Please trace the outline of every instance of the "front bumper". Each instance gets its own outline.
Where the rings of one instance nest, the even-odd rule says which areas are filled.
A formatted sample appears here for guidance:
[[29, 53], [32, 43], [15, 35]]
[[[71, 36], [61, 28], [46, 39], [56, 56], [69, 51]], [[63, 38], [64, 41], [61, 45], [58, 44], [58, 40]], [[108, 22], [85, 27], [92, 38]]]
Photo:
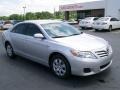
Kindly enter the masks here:
[[112, 54], [108, 56], [103, 58], [95, 59], [81, 59], [78, 57], [74, 57], [74, 60], [71, 60], [70, 64], [71, 62], [71, 71], [73, 75], [83, 76], [87, 76], [96, 74], [101, 72], [105, 70], [111, 66], [112, 62]]

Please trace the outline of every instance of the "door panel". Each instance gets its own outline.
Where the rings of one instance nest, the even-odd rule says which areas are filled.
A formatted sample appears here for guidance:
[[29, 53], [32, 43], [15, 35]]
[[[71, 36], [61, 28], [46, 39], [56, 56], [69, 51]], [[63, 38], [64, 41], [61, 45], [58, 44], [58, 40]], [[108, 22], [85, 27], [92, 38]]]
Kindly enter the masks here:
[[40, 33], [38, 34], [42, 34], [41, 30], [40, 29], [36, 24], [28, 23], [27, 22], [27, 27], [25, 41], [25, 49], [24, 50], [26, 54], [26, 56], [30, 57], [30, 59], [31, 59], [38, 62], [42, 63], [46, 63], [48, 61], [44, 58], [46, 58], [48, 54], [48, 48], [49, 46], [47, 44], [45, 39], [35, 38], [34, 39], [34, 35]]
[[25, 48], [26, 46], [25, 51], [25, 52], [27, 55], [35, 60], [37, 60], [37, 62], [41, 62], [45, 63], [49, 62], [46, 60], [47, 55], [48, 57], [49, 49], [48, 51], [49, 46], [47, 44], [46, 40], [43, 40], [29, 36], [26, 38], [25, 44]]
[[24, 47], [25, 49], [24, 45], [26, 34], [25, 36], [26, 30], [26, 24], [22, 23], [23, 24], [19, 24], [13, 28], [13, 31], [12, 29], [10, 36], [11, 34], [10, 38], [11, 36], [13, 47], [15, 52], [22, 54], [24, 54]]
[[25, 35], [13, 33], [11, 33], [11, 37], [13, 46], [15, 52], [22, 54], [24, 54], [24, 50], [25, 46], [24, 45], [25, 39]]

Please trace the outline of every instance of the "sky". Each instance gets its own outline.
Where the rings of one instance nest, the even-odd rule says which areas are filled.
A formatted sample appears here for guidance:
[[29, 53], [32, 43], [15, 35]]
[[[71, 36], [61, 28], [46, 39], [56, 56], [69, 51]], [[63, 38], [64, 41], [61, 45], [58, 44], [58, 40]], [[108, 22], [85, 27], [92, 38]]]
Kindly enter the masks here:
[[69, 4], [78, 3], [85, 2], [96, 1], [98, 0], [0, 0], [0, 16], [7, 16], [13, 14], [23, 14], [24, 10], [23, 9], [24, 6], [26, 6], [26, 12], [38, 12], [45, 11], [54, 12], [54, 10], [58, 11], [59, 9], [59, 5]]

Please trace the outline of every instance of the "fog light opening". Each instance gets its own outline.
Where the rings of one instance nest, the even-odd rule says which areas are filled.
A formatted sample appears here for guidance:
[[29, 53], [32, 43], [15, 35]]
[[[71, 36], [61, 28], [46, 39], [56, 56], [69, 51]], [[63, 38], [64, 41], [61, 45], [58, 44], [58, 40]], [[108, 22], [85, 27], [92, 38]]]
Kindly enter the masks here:
[[89, 68], [84, 68], [84, 73], [90, 73], [91, 71], [91, 69]]

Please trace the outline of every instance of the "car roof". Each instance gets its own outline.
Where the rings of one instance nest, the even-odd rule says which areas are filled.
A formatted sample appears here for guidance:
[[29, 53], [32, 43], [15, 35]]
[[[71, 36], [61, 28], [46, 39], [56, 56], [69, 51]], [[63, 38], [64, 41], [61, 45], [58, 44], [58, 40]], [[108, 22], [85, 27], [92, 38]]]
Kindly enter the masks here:
[[27, 20], [23, 22], [27, 23], [31, 23], [40, 24], [45, 24], [54, 23], [58, 23], [63, 21], [57, 20]]

